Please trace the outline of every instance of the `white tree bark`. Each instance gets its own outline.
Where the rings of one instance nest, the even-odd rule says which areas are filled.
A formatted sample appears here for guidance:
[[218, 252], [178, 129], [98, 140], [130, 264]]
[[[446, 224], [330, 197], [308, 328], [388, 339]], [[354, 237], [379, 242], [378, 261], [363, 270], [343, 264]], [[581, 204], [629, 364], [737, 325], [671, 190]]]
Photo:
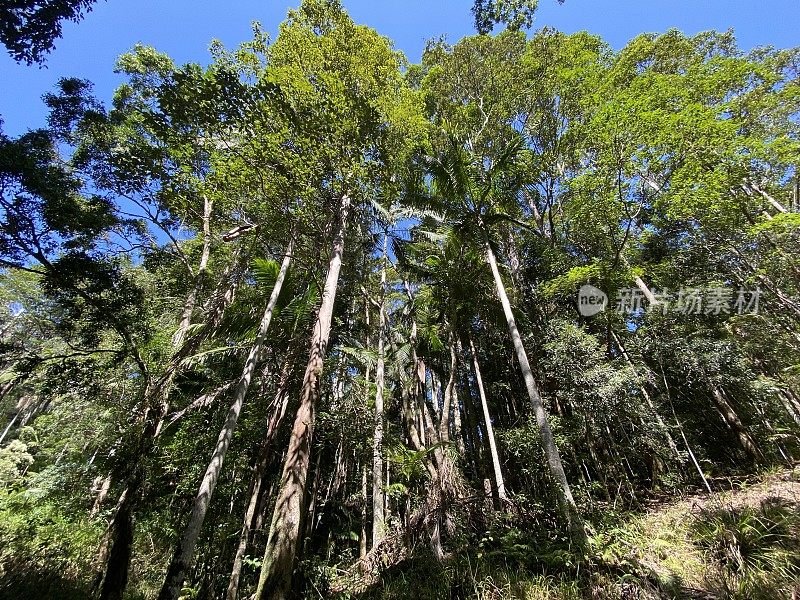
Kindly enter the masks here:
[[204, 195], [203, 230], [203, 246], [193, 288], [187, 298], [184, 307], [179, 325], [172, 339], [174, 348], [180, 348], [184, 340], [190, 326], [193, 312], [197, 303], [197, 299], [209, 262], [211, 242], [210, 221], [213, 203], [208, 197]]
[[341, 199], [337, 231], [333, 242], [330, 263], [323, 291], [320, 307], [311, 338], [310, 354], [302, 385], [301, 400], [295, 419], [283, 468], [280, 486], [275, 505], [258, 585], [255, 596], [257, 600], [282, 600], [287, 597], [290, 585], [293, 565], [299, 542], [300, 528], [313, 434], [316, 404], [320, 394], [320, 384], [331, 326], [334, 305], [344, 249], [346, 221], [351, 199], [345, 194]]
[[539, 430], [550, 472], [557, 485], [557, 490], [564, 515], [567, 519], [574, 539], [583, 546], [586, 542], [586, 532], [568, 483], [559, 452], [555, 444], [545, 411], [516, 322], [504, 284], [502, 280], [494, 253], [487, 238], [485, 242], [486, 256], [495, 281], [497, 293], [502, 305], [513, 344]]
[[385, 307], [386, 285], [387, 237], [384, 233], [381, 274], [381, 295], [378, 307], [379, 315], [376, 373], [375, 379], [376, 385], [374, 423], [373, 450], [372, 495], [373, 520], [372, 537], [372, 547], [376, 547], [383, 538], [385, 531], [385, 519], [384, 515], [385, 495], [383, 484], [383, 453], [384, 409], [385, 365]]
[[504, 483], [491, 417], [489, 410], [476, 350], [471, 335], [469, 339], [470, 350], [475, 371], [476, 382], [479, 392], [484, 419], [495, 478], [498, 496], [501, 502], [506, 502], [508, 499]]
[[194, 554], [196, 543], [228, 449], [247, 393], [271, 322], [273, 313], [291, 262], [294, 240], [290, 239], [277, 279], [261, 321], [258, 333], [249, 353], [225, 422], [221, 430], [210, 462], [207, 468], [195, 499], [191, 515], [182, 537], [175, 551], [158, 600], [177, 600]]

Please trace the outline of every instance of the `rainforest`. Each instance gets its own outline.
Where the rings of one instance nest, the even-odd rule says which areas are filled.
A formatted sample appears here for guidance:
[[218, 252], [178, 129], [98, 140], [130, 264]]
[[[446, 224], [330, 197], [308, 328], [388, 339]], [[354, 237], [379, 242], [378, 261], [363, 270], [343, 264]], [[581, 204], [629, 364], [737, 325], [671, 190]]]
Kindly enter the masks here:
[[[733, 31], [642, 33], [618, 49], [590, 32], [533, 28], [536, 2], [477, 2], [471, 7], [477, 33], [455, 41], [430, 39], [419, 62], [412, 62], [376, 29], [356, 23], [338, 0], [302, 0], [272, 32], [255, 21], [250, 40], [232, 48], [215, 41], [205, 63], [182, 63], [144, 43], [118, 57], [119, 87], [108, 102], [84, 78], [64, 77], [43, 96], [48, 124], [14, 136], [0, 130], [0, 598], [136, 600], [441, 599], [794, 599], [800, 591], [800, 48], [741, 48]], [[64, 21], [93, 18], [101, 3], [16, 1], [1, 10], [0, 42], [29, 70], [45, 63]]]

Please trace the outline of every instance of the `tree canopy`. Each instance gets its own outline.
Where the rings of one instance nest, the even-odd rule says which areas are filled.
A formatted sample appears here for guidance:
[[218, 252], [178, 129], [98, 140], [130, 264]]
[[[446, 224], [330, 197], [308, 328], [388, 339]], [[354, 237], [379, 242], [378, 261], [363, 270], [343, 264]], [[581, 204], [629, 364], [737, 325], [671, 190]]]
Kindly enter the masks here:
[[42, 1], [24, 0], [11, 0], [0, 6], [0, 41], [5, 45], [8, 52], [14, 59], [28, 64], [44, 62], [47, 54], [54, 48], [56, 39], [61, 37], [63, 21], [79, 22], [91, 9], [97, 0], [46, 0]]

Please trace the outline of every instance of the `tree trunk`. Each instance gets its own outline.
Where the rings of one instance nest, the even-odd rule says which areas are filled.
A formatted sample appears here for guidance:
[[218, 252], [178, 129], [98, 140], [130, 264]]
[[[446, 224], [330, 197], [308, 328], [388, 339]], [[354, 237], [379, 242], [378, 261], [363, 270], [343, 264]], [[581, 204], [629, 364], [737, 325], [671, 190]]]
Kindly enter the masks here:
[[[665, 422], [657, 410], [653, 401], [650, 395], [643, 384], [639, 382], [639, 388], [648, 406], [651, 410], [672, 452], [677, 457], [679, 462], [682, 462], [682, 458], [675, 442]], [[622, 354], [625, 360], [638, 378], [638, 371], [636, 367], [618, 335], [611, 329], [611, 336]]]
[[768, 193], [760, 188], [759, 186], [750, 181], [749, 186], [758, 193], [772, 206], [781, 214], [785, 214], [789, 212], [784, 206]]
[[[412, 394], [415, 394], [418, 381], [414, 369], [410, 377], [406, 374], [405, 370], [401, 368], [400, 375], [401, 413], [408, 443], [415, 451], [423, 450], [425, 446], [421, 432], [418, 426], [417, 411], [418, 404]], [[437, 472], [427, 453], [423, 459], [423, 464], [432, 481], [436, 479]], [[398, 350], [395, 340], [391, 335], [387, 337], [391, 351], [396, 354]], [[412, 348], [415, 341], [416, 323], [412, 321]], [[407, 280], [405, 285], [409, 300], [413, 299]], [[412, 364], [416, 365], [415, 355], [413, 351]]]
[[12, 429], [17, 420], [21, 413], [21, 411], [18, 411], [11, 420], [0, 436], [0, 444], [3, 442], [6, 436]]
[[384, 381], [385, 359], [384, 355], [385, 323], [386, 272], [387, 248], [387, 236], [384, 234], [381, 274], [381, 296], [378, 308], [379, 318], [377, 349], [375, 409], [374, 420], [372, 490], [373, 521], [372, 526], [372, 547], [376, 547], [383, 537], [385, 528], [384, 513], [385, 495], [383, 485], [383, 454], [384, 410]]
[[286, 357], [275, 399], [275, 406], [267, 427], [267, 431], [260, 450], [259, 455], [253, 475], [253, 483], [249, 501], [245, 514], [239, 541], [232, 568], [229, 584], [226, 595], [226, 600], [236, 600], [240, 580], [243, 561], [250, 540], [250, 536], [257, 516], [256, 512], [264, 483], [266, 471], [270, 461], [272, 443], [285, 414], [289, 398], [288, 384], [291, 371], [292, 352]]
[[790, 395], [786, 390], [779, 390], [778, 395], [783, 406], [798, 426], [800, 426], [800, 405]]
[[[463, 427], [464, 441], [472, 469], [473, 474], [476, 480], [483, 477], [483, 467], [482, 448], [478, 442], [479, 436], [479, 428], [474, 415], [471, 390], [469, 388], [468, 382], [461, 381], [462, 396], [461, 403], [464, 413], [464, 420], [467, 426]], [[457, 351], [458, 355], [462, 355], [462, 349], [460, 340], [456, 338]]]
[[295, 419], [283, 468], [280, 487], [276, 500], [268, 539], [256, 594], [256, 600], [284, 600], [287, 596], [291, 581], [292, 570], [298, 545], [313, 432], [316, 404], [320, 395], [320, 381], [323, 371], [323, 363], [327, 348], [344, 247], [346, 220], [350, 202], [349, 196], [343, 194], [338, 216], [338, 229], [334, 238], [330, 262], [319, 310], [311, 340], [310, 354], [303, 381], [300, 404]]
[[449, 443], [450, 437], [450, 415], [451, 407], [455, 406], [455, 411], [458, 411], [457, 401], [453, 402], [455, 395], [455, 388], [457, 365], [457, 357], [452, 332], [449, 339], [450, 352], [450, 371], [448, 381], [445, 388], [442, 408], [439, 426], [439, 436], [441, 441], [445, 444]]
[[696, 457], [693, 452], [674, 408], [672, 401], [668, 383], [662, 364], [660, 365], [662, 377], [664, 384], [667, 397], [670, 404], [671, 410], [677, 426], [690, 458], [701, 478], [709, 494], [713, 493], [710, 485]]
[[[361, 494], [363, 503], [362, 505], [361, 522], [361, 530], [359, 538], [359, 558], [366, 556], [368, 543], [367, 540], [368, 490], [367, 467], [365, 463], [361, 468], [362, 474]], [[228, 599], [232, 600], [236, 599]]]
[[456, 441], [456, 445], [460, 456], [465, 456], [466, 452], [466, 448], [463, 436], [462, 429], [461, 406], [461, 402], [458, 396], [457, 387], [454, 380], [454, 386], [452, 390], [453, 423], [453, 436]]
[[726, 398], [723, 392], [717, 387], [713, 385], [713, 396], [716, 405], [726, 424], [736, 435], [740, 445], [750, 458], [756, 462], [763, 460], [763, 455], [740, 418]]
[[441, 380], [435, 368], [431, 366], [430, 371], [431, 406], [433, 410], [432, 414], [436, 417], [437, 421], [441, 422], [441, 407], [440, 403], [441, 391]]
[[[127, 487], [122, 493], [110, 527], [110, 533], [109, 550], [105, 561], [106, 565], [99, 596], [100, 600], [121, 600], [127, 583], [129, 567], [132, 552], [134, 528], [133, 508], [137, 502], [136, 497], [140, 494], [142, 474], [138, 473], [131, 478]], [[137, 465], [135, 469], [141, 472], [141, 467]]]
[[508, 501], [498, 453], [490, 414], [477, 355], [471, 334], [468, 339], [475, 372], [476, 383], [478, 388], [485, 422], [487, 436], [495, 479], [498, 497], [503, 504]]
[[[637, 287], [652, 306], [658, 304], [657, 299], [653, 293], [641, 277], [637, 275], [633, 275], [633, 279]], [[622, 261], [625, 266], [630, 269], [631, 266], [626, 258], [622, 255]], [[622, 253], [622, 247], [619, 252]]]
[[274, 310], [291, 262], [294, 241], [291, 237], [276, 282], [261, 321], [259, 330], [249, 353], [225, 422], [221, 430], [210, 462], [205, 473], [193, 505], [191, 516], [171, 561], [164, 584], [159, 595], [159, 600], [176, 600], [180, 594], [210, 502], [246, 396], [268, 332]]
[[133, 457], [134, 464], [120, 478], [124, 483], [124, 488], [117, 505], [110, 527], [108, 542], [104, 541], [100, 550], [105, 567], [95, 580], [95, 588], [100, 587], [100, 600], [115, 600], [121, 598], [127, 581], [130, 561], [134, 522], [133, 515], [139, 503], [145, 476], [142, 458], [148, 455], [161, 428], [168, 410], [167, 399], [171, 386], [177, 375], [184, 368], [185, 360], [217, 327], [227, 306], [232, 303], [236, 286], [235, 281], [230, 284], [225, 293], [221, 292], [222, 284], [229, 280], [235, 270], [236, 259], [231, 267], [226, 270], [220, 283], [211, 300], [208, 319], [202, 331], [185, 340], [172, 357], [163, 375], [154, 384], [146, 370], [141, 371], [148, 381], [143, 392], [143, 410], [138, 417], [137, 426], [141, 426]]
[[533, 375], [499, 270], [494, 253], [487, 238], [485, 243], [487, 260], [494, 276], [497, 292], [503, 308], [514, 347], [540, 433], [550, 472], [557, 485], [562, 509], [568, 521], [572, 536], [577, 543], [584, 546], [587, 541], [585, 529], [570, 489], [559, 453], [554, 441], [547, 419], [547, 415], [540, 397]]
[[195, 277], [195, 281], [193, 287], [186, 300], [178, 328], [173, 336], [173, 347], [180, 348], [184, 340], [191, 323], [191, 319], [197, 302], [197, 297], [204, 280], [210, 255], [211, 238], [210, 227], [210, 221], [213, 203], [208, 197], [204, 195], [203, 230], [203, 245], [201, 257]]
[[655, 296], [646, 284], [637, 274], [633, 279], [639, 289], [651, 305], [659, 304]]
[[[320, 472], [320, 465], [322, 453], [318, 453], [313, 471], [314, 475], [310, 490], [305, 491], [309, 498], [308, 508], [303, 511], [303, 518], [301, 521], [301, 528], [305, 533], [300, 536], [300, 544], [298, 550], [301, 554], [305, 551], [305, 543], [313, 535], [318, 504], [317, 500], [319, 488]], [[344, 484], [346, 489], [348, 469], [346, 465], [345, 470], [345, 480]], [[329, 498], [325, 498], [326, 503]]]

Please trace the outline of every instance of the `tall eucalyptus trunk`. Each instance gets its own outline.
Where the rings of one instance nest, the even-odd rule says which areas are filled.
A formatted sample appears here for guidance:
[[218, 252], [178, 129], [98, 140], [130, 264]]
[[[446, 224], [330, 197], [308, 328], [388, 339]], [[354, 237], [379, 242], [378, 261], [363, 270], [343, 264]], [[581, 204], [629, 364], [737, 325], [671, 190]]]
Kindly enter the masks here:
[[194, 501], [190, 518], [179, 543], [176, 548], [159, 596], [159, 600], [176, 600], [179, 596], [190, 565], [205, 517], [240, 415], [242, 407], [256, 369], [279, 297], [291, 262], [294, 242], [291, 237], [279, 273], [262, 318], [258, 332], [248, 355], [224, 424], [219, 434], [217, 442]]
[[383, 484], [383, 444], [384, 422], [385, 354], [384, 348], [385, 344], [386, 326], [385, 309], [386, 285], [387, 237], [384, 233], [381, 273], [381, 294], [378, 309], [379, 321], [378, 326], [377, 357], [375, 381], [376, 385], [373, 441], [372, 504], [373, 512], [372, 535], [372, 547], [376, 547], [384, 536], [385, 524], [384, 510], [385, 502], [385, 494]]
[[485, 243], [486, 257], [494, 278], [497, 293], [503, 308], [509, 331], [539, 430], [550, 473], [557, 485], [557, 490], [562, 510], [568, 521], [573, 539], [580, 545], [586, 545], [587, 538], [583, 522], [574, 500], [552, 432], [548, 423], [547, 416], [533, 374], [498, 266], [494, 252], [487, 237]]
[[310, 352], [302, 386], [300, 402], [294, 421], [275, 505], [256, 594], [256, 600], [285, 600], [289, 591], [294, 560], [298, 548], [315, 417], [316, 405], [319, 399], [324, 359], [327, 349], [344, 248], [346, 223], [350, 202], [349, 195], [343, 194], [337, 217], [337, 228], [333, 242], [330, 262], [319, 310], [311, 338]]

